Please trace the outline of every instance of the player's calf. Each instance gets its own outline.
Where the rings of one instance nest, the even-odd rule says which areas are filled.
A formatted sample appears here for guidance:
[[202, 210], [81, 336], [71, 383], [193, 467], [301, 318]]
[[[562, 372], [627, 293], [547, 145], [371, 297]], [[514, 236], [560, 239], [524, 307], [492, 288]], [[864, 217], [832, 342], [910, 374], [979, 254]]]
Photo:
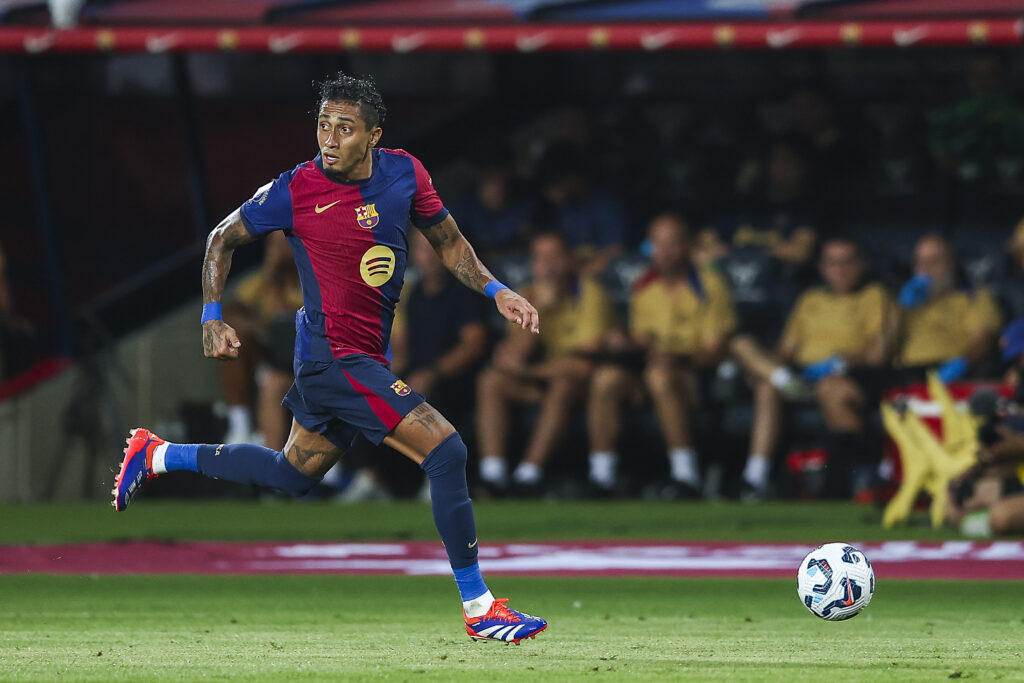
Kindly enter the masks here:
[[274, 488], [295, 496], [307, 494], [322, 478], [308, 475], [298, 470], [282, 452], [250, 444], [177, 444], [164, 441], [148, 430], [141, 428], [132, 431], [128, 439], [124, 457], [112, 491], [115, 510], [123, 511], [146, 482], [168, 471], [192, 471], [211, 477], [240, 483]]

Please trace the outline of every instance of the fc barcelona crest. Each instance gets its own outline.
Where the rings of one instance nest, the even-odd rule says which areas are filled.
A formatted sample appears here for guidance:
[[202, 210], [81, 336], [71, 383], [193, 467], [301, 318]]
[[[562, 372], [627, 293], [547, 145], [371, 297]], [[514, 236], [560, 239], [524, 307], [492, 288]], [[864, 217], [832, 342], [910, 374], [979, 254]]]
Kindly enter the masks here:
[[399, 396], [407, 396], [411, 394], [412, 390], [405, 382], [399, 379], [391, 385], [391, 389]]
[[379, 215], [376, 210], [375, 204], [368, 204], [356, 208], [355, 211], [358, 225], [363, 228], [368, 229], [374, 228], [379, 223]]

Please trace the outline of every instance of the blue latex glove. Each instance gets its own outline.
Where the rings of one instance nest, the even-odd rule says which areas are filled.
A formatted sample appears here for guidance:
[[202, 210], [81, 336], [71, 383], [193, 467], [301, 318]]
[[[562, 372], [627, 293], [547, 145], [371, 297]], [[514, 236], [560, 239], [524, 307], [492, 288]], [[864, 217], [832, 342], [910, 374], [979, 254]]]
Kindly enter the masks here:
[[929, 276], [922, 274], [914, 276], [904, 285], [899, 294], [899, 302], [902, 307], [907, 308], [914, 308], [927, 302], [930, 294], [931, 284], [931, 280]]
[[824, 360], [805, 366], [802, 372], [804, 379], [811, 383], [815, 383], [826, 377], [843, 372], [846, 367], [845, 360], [840, 356], [836, 355]]
[[968, 369], [968, 362], [963, 356], [957, 356], [945, 362], [937, 368], [937, 376], [945, 385], [963, 378], [966, 374]]

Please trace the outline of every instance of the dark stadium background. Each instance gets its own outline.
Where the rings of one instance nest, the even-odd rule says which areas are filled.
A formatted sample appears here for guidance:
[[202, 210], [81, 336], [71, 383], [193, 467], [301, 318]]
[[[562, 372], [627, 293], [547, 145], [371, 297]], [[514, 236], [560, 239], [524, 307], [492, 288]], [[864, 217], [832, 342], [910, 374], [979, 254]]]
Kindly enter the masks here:
[[[928, 152], [929, 115], [965, 96], [968, 65], [978, 55], [995, 56], [1005, 67], [1005, 83], [1016, 103], [1024, 98], [1020, 7], [1014, 2], [825, 2], [751, 3], [745, 12], [716, 14], [708, 2], [536, 2], [515, 13], [499, 3], [400, 2], [350, 3], [212, 1], [168, 2], [86, 2], [77, 28], [51, 34], [45, 2], [0, 2], [0, 202], [0, 239], [17, 313], [35, 325], [34, 337], [11, 345], [0, 407], [1, 499], [98, 496], [125, 429], [139, 422], [170, 425], [176, 438], [217, 439], [208, 408], [218, 397], [213, 368], [201, 358], [197, 324], [202, 242], [210, 227], [270, 178], [312, 154], [312, 80], [337, 69], [375, 75], [390, 109], [382, 145], [412, 149], [434, 173], [436, 186], [449, 203], [469, 189], [473, 159], [485, 142], [501, 141], [521, 157], [536, 125], [562, 110], [582, 113], [594, 131], [591, 153], [606, 191], [615, 193], [627, 212], [629, 248], [638, 247], [648, 218], [666, 207], [680, 208], [695, 227], [715, 219], [732, 200], [736, 167], [771, 141], [771, 125], [795, 88], [812, 87], [828, 94], [863, 166], [854, 182], [830, 188], [820, 230], [856, 233], [868, 247], [877, 275], [892, 287], [905, 280], [913, 238], [928, 230], [949, 235], [976, 284], [1005, 286], [1004, 244], [1024, 207], [1024, 150], [1006, 147], [984, 160], [973, 178], [942, 171]], [[747, 402], [739, 401], [698, 421], [734, 463], [744, 455]], [[554, 466], [567, 475], [583, 464], [579, 429], [575, 441]], [[679, 31], [664, 48], [646, 50], [638, 36], [646, 30]], [[237, 274], [259, 263], [258, 247], [237, 254]], [[490, 260], [497, 272], [521, 272], [521, 258]], [[412, 34], [426, 36], [411, 52], [394, 41]], [[144, 40], [175, 36], [168, 52]], [[654, 457], [633, 466], [641, 473], [661, 467]], [[296, 41], [286, 52], [273, 52], [282, 35]], [[544, 34], [545, 42], [536, 51], [521, 39]], [[796, 428], [814, 434], [814, 416]], [[626, 284], [609, 276], [623, 301]]]

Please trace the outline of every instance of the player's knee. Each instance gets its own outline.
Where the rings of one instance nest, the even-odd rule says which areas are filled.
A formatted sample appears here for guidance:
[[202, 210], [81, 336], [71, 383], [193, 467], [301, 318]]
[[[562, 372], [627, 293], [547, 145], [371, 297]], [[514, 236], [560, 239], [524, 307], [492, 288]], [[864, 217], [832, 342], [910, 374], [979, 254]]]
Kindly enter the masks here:
[[302, 496], [308, 493], [321, 481], [322, 477], [316, 472], [307, 472], [289, 461], [283, 452], [279, 451], [276, 458], [276, 474], [273, 479], [275, 487], [286, 493], [296, 497]]
[[427, 455], [420, 466], [430, 478], [456, 471], [465, 471], [468, 458], [467, 447], [457, 431], [447, 437]]

